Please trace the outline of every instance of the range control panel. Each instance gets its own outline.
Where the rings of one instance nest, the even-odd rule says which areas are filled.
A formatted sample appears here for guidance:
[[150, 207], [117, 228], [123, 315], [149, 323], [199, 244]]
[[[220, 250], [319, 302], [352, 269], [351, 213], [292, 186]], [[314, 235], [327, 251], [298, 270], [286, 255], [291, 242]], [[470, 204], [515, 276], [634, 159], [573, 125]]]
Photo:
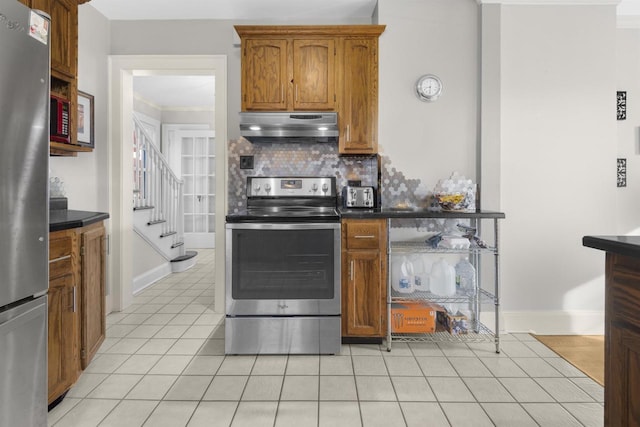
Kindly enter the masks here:
[[274, 197], [335, 197], [336, 193], [335, 182], [335, 177], [247, 177], [247, 197], [259, 197], [263, 196]]

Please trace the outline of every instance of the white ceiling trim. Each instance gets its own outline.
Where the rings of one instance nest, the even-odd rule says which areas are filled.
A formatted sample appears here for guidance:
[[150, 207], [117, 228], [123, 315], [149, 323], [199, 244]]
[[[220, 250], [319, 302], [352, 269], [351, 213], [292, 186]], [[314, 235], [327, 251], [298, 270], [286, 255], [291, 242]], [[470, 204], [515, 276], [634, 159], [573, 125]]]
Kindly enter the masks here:
[[475, 0], [480, 4], [496, 4], [519, 5], [618, 5], [621, 0]]

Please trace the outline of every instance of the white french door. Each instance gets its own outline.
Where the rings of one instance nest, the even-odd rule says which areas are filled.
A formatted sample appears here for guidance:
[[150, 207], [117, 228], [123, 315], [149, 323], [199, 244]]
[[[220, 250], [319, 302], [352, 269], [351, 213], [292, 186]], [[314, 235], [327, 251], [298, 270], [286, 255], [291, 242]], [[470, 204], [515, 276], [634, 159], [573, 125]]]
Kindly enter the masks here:
[[184, 185], [184, 240], [186, 248], [215, 248], [215, 181], [216, 177], [215, 168], [216, 161], [215, 152], [215, 132], [207, 130], [192, 130], [190, 131], [176, 131], [176, 138], [180, 147], [180, 172]]

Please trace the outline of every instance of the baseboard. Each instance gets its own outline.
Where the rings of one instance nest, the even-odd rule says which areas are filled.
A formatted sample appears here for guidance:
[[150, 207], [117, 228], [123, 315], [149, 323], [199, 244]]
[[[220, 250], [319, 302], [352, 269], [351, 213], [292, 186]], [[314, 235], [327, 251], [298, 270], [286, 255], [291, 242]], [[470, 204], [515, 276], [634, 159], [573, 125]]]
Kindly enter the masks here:
[[502, 321], [500, 329], [512, 333], [519, 333], [523, 332], [544, 335], [604, 335], [604, 311], [577, 311], [503, 311], [501, 318]]
[[166, 262], [138, 276], [133, 279], [133, 294], [135, 295], [154, 283], [172, 273], [170, 262]]

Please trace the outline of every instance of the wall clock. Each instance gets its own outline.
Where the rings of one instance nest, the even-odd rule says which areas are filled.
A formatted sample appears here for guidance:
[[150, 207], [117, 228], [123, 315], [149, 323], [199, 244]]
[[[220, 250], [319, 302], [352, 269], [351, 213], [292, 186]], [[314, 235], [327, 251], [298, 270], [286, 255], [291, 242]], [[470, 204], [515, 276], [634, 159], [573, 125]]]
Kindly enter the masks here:
[[416, 85], [416, 92], [419, 99], [423, 101], [435, 101], [441, 95], [443, 87], [441, 80], [436, 76], [431, 74], [427, 74], [422, 76], [417, 80]]

